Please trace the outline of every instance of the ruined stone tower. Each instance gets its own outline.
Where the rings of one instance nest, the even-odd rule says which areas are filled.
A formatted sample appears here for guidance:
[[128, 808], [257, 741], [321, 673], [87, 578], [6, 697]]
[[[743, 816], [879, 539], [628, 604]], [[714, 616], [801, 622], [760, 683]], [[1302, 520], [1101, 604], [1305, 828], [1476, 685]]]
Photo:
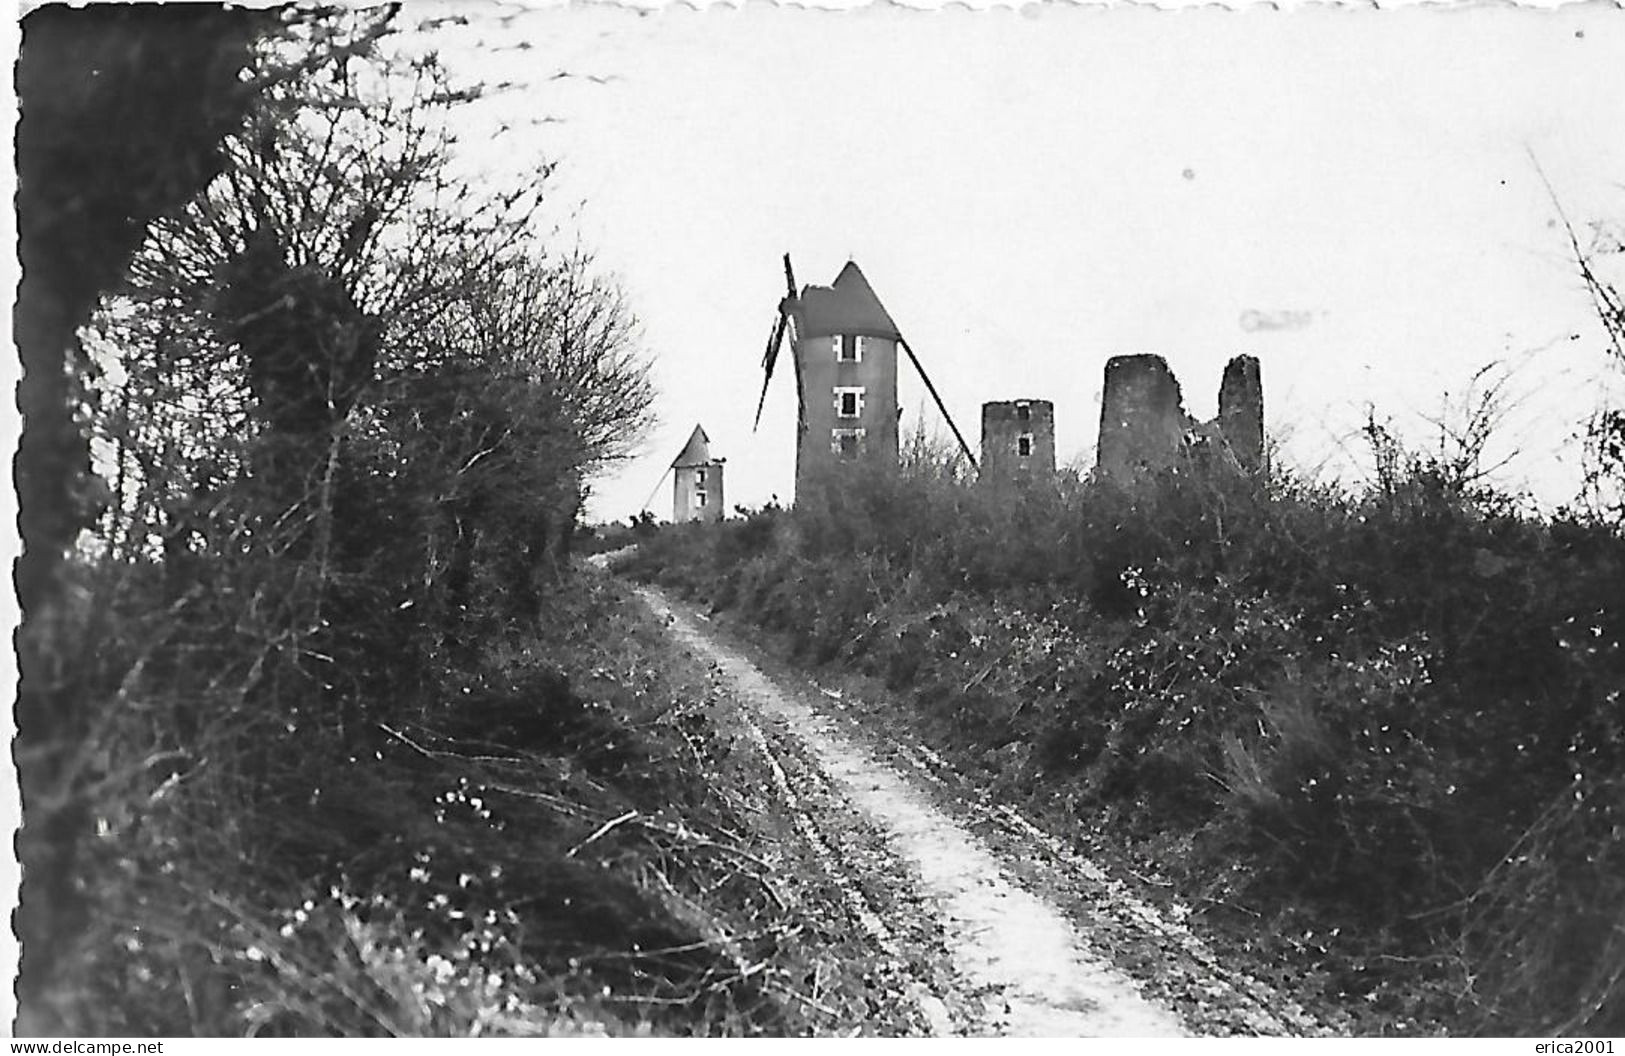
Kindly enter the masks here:
[[1106, 365], [1096, 471], [1105, 478], [1121, 481], [1166, 467], [1177, 458], [1201, 451], [1219, 464], [1252, 473], [1264, 468], [1263, 400], [1259, 360], [1250, 355], [1235, 356], [1226, 367], [1219, 395], [1219, 415], [1211, 422], [1199, 423], [1184, 411], [1179, 383], [1161, 356], [1150, 354], [1115, 356]]
[[1054, 411], [1052, 402], [1044, 400], [1019, 400], [983, 403], [982, 426], [980, 480], [991, 483], [1022, 479], [1043, 479], [1054, 475], [1055, 467]]
[[697, 424], [687, 443], [672, 464], [674, 479], [673, 522], [722, 520], [725, 510], [723, 472], [725, 459], [711, 457], [708, 438], [702, 427]]
[[794, 356], [801, 408], [796, 461], [796, 491], [798, 500], [809, 493], [813, 483], [841, 462], [862, 459], [895, 466], [899, 457], [897, 392], [899, 331], [855, 262], [848, 261], [830, 287], [806, 286], [781, 309], [793, 320]]
[[1265, 459], [1263, 418], [1263, 400], [1260, 363], [1255, 356], [1239, 355], [1230, 360], [1225, 369], [1219, 395], [1217, 425], [1220, 435], [1242, 468], [1254, 473], [1263, 468]]
[[1161, 356], [1150, 354], [1111, 357], [1106, 366], [1096, 470], [1108, 478], [1120, 479], [1164, 467], [1171, 461], [1181, 446], [1186, 420], [1179, 383]]

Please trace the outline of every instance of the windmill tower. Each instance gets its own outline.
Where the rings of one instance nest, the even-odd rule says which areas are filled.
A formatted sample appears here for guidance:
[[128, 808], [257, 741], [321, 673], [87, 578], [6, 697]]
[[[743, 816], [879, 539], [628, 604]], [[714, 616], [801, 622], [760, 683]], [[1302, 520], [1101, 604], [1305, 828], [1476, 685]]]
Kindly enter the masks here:
[[1052, 401], [1033, 399], [984, 403], [982, 409], [981, 480], [986, 484], [1020, 479], [1039, 480], [1053, 476], [1055, 471], [1054, 411]]
[[768, 384], [786, 333], [790, 336], [798, 397], [796, 499], [811, 495], [814, 485], [844, 463], [862, 460], [895, 467], [898, 459], [898, 349], [902, 349], [917, 370], [973, 466], [976, 461], [914, 353], [857, 264], [849, 259], [830, 286], [805, 286], [798, 293], [788, 253], [783, 259], [788, 294], [780, 303], [763, 359], [764, 381], [755, 421], [759, 424]]
[[711, 457], [708, 438], [701, 426], [697, 424], [684, 447], [672, 464], [674, 478], [673, 521], [679, 523], [690, 521], [717, 521], [723, 518], [725, 509], [723, 471], [725, 459]]

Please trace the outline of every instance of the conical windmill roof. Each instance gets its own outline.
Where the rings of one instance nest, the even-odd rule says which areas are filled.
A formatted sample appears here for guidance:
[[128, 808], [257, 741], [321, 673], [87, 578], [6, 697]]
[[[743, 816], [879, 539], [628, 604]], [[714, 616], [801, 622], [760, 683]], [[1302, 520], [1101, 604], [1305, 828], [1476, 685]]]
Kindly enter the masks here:
[[901, 340], [898, 329], [857, 264], [849, 259], [830, 287], [808, 286], [802, 290], [796, 306], [799, 310], [799, 337], [815, 337], [836, 334], [855, 334]]
[[709, 450], [709, 440], [701, 425], [697, 425], [682, 450], [672, 464], [672, 468], [709, 464], [712, 460]]

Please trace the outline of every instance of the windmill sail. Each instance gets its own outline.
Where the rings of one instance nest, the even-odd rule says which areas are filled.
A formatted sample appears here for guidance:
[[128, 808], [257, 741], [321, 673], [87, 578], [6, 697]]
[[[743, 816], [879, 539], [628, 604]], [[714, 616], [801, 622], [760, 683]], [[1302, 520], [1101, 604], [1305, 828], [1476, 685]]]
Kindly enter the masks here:
[[921, 378], [960, 446], [972, 468], [979, 468], [977, 461], [970, 447], [952, 417], [916, 354], [906, 340], [899, 337], [899, 343], [905, 351], [910, 361]]
[[[782, 258], [788, 296], [780, 303], [780, 313], [790, 337], [792, 348], [796, 347], [801, 337], [797, 320], [801, 308], [790, 255], [787, 251]], [[792, 356], [792, 362], [795, 372], [797, 403], [797, 421], [798, 433], [806, 429], [805, 398], [800, 356]]]
[[765, 399], [784, 333], [786, 317], [783, 313], [779, 314], [771, 328], [762, 363], [764, 375], [753, 427], [753, 433], [758, 428], [765, 404]]
[[[787, 328], [791, 330], [792, 345], [796, 339], [794, 331], [793, 316], [796, 309], [796, 290], [790, 257], [787, 253], [782, 257], [788, 292], [786, 298], [780, 303], [778, 315], [771, 329], [762, 362], [763, 382], [753, 425], [753, 433], [757, 430], [764, 407], [766, 395]], [[799, 376], [798, 378], [798, 402], [800, 393]]]

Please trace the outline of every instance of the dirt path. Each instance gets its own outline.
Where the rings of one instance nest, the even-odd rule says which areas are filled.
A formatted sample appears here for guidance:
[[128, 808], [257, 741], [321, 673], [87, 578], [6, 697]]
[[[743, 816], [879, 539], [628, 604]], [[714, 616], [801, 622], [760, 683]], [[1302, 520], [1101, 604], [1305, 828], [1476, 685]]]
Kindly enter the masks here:
[[[937, 806], [924, 782], [893, 767], [798, 696], [773, 682], [741, 652], [719, 641], [693, 616], [652, 590], [639, 590], [640, 598], [667, 621], [676, 640], [716, 666], [721, 678], [750, 711], [749, 728], [804, 838], [828, 845], [855, 875], [882, 860], [905, 876], [848, 876], [843, 884], [863, 925], [884, 945], [897, 946], [897, 932], [926, 930], [938, 936], [950, 967], [946, 979], [921, 982], [912, 994], [933, 1032], [1030, 1036], [1174, 1036], [1188, 1033], [1178, 1013], [1145, 997], [1137, 983], [1088, 942], [1059, 907], [1025, 888], [987, 842]], [[822, 830], [851, 826], [820, 816], [830, 810], [812, 788], [805, 795], [797, 785], [823, 783], [857, 810], [884, 845], [870, 854], [850, 847], [851, 837], [831, 837]], [[874, 881], [911, 888], [888, 907], [894, 916], [918, 913], [931, 917], [924, 929], [884, 919], [862, 894]], [[798, 773], [794, 755], [805, 755], [818, 773]]]
[[1313, 1015], [1290, 995], [1290, 972], [1268, 968], [1269, 979], [1243, 970], [1186, 926], [1190, 910], [1158, 885], [1154, 904], [1136, 894], [1156, 878], [1126, 882], [980, 787], [886, 716], [889, 707], [821, 686], [739, 634], [651, 588], [635, 588], [638, 598], [664, 623], [677, 648], [709, 665], [712, 684], [737, 734], [750, 745], [748, 774], [764, 774], [757, 808], [779, 835], [786, 882], [837, 891], [847, 936], [857, 936], [887, 967], [872, 973], [874, 1023], [932, 1035], [1055, 1035], [1347, 1036], [1353, 1028], [1334, 1008]]

